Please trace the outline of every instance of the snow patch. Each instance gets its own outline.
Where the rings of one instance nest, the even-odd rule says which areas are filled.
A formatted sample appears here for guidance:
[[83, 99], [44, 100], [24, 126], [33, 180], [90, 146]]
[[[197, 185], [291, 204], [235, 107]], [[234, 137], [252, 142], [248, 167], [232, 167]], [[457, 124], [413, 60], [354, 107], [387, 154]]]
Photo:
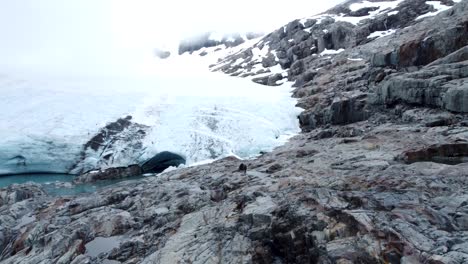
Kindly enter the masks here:
[[405, 0], [398, 0], [396, 1], [390, 1], [376, 2], [364, 1], [360, 3], [355, 3], [350, 5], [350, 7], [349, 7], [351, 11], [357, 11], [364, 8], [374, 7], [378, 7], [378, 9], [374, 11], [370, 12], [370, 15], [375, 15], [380, 13], [383, 11], [396, 8], [400, 3], [404, 1]]
[[346, 50], [342, 49], [336, 50], [330, 50], [326, 49], [320, 53], [320, 56], [331, 55], [335, 55], [340, 53]]
[[244, 61], [244, 59], [240, 58], [238, 58], [232, 65], [232, 66], [236, 66], [241, 65]]
[[359, 58], [347, 58], [347, 60], [352, 61], [362, 61], [365, 59]]
[[[323, 20], [327, 18], [331, 18], [335, 20], [335, 21], [346, 22], [357, 25], [362, 21], [367, 19], [371, 19], [383, 13], [388, 12], [395, 8], [405, 0], [397, 0], [395, 1], [390, 1], [376, 2], [364, 1], [360, 3], [355, 3], [350, 5], [349, 7], [351, 11], [357, 11], [363, 8], [371, 7], [375, 7], [379, 8], [374, 11], [369, 12], [369, 15], [360, 17], [352, 17], [342, 13], [338, 15], [330, 14], [324, 14], [316, 16], [310, 17], [310, 19], [314, 19], [318, 20], [316, 24], [321, 24]], [[398, 11], [393, 11], [389, 13], [395, 14], [399, 12]], [[308, 18], [304, 18], [305, 21]]]
[[268, 53], [270, 49], [268, 45], [266, 44], [264, 44], [262, 49], [256, 47], [252, 49], [253, 56], [252, 61], [260, 61], [267, 56]]
[[367, 38], [370, 39], [379, 38], [391, 35], [395, 33], [397, 31], [394, 29], [389, 29], [391, 30], [383, 31], [376, 31], [370, 34]]
[[444, 5], [439, 1], [426, 1], [426, 4], [432, 5], [436, 10], [437, 11], [427, 13], [417, 17], [416, 20], [419, 20], [427, 17], [431, 17], [436, 15], [451, 8], [451, 6], [448, 6]]

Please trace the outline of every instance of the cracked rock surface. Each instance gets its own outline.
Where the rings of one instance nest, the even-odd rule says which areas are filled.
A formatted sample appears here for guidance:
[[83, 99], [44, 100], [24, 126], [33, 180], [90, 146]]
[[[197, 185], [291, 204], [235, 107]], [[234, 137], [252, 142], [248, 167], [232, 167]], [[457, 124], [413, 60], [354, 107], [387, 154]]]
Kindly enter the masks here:
[[[2, 263], [265, 263], [398, 263], [405, 261], [412, 263], [466, 263], [468, 259], [468, 163], [429, 162], [423, 153], [431, 152], [435, 141], [446, 149], [438, 151], [440, 156], [449, 155], [449, 147], [466, 151], [468, 139], [468, 127], [450, 126], [432, 128], [417, 124], [386, 123], [378, 126], [366, 121], [357, 124], [330, 128], [334, 137], [314, 140], [319, 130], [297, 136], [286, 145], [247, 163], [248, 169], [246, 175], [236, 170], [241, 162], [234, 158], [226, 158], [210, 164], [165, 173], [134, 182], [120, 184], [87, 196], [51, 198], [36, 185], [14, 185], [0, 191], [0, 240]], [[94, 241], [105, 238], [115, 242], [115, 247], [91, 254]], [[360, 130], [359, 135], [348, 137], [344, 131]], [[400, 159], [401, 155], [411, 157], [411, 163]]]

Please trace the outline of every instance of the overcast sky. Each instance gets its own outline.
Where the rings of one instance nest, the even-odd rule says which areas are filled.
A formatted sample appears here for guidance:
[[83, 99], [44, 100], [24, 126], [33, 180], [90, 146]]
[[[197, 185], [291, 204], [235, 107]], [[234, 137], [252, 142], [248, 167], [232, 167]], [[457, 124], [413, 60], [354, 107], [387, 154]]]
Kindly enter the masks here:
[[134, 51], [151, 53], [154, 47], [172, 46], [183, 37], [210, 30], [225, 32], [246, 31], [269, 31], [279, 27], [291, 20], [316, 14], [336, 5], [340, 0], [317, 1], [311, 0], [239, 0], [235, 1], [219, 0], [172, 0], [168, 1], [144, 0], [0, 0], [0, 64], [4, 66], [22, 65], [35, 66], [48, 65], [59, 66], [71, 64], [85, 65], [93, 58], [95, 64], [105, 61], [124, 61], [120, 56], [130, 56]]

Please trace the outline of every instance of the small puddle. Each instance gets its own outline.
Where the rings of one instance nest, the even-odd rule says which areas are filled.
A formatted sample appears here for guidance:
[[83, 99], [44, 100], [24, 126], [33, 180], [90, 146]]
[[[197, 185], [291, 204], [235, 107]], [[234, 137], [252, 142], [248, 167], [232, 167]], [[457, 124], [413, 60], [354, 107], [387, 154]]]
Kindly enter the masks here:
[[92, 257], [97, 257], [101, 254], [103, 253], [107, 254], [111, 252], [114, 248], [117, 248], [120, 244], [120, 236], [115, 236], [113, 237], [97, 237], [85, 245], [86, 250], [85, 254]]

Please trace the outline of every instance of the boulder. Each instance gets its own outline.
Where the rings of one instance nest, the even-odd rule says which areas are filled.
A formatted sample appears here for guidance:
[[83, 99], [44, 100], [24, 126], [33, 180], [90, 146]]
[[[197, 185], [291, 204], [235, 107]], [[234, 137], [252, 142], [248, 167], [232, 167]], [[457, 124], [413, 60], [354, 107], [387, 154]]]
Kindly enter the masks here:
[[370, 112], [366, 109], [367, 103], [367, 94], [358, 94], [348, 97], [340, 98], [336, 98], [331, 105], [330, 110], [330, 123], [334, 125], [340, 125], [353, 123], [363, 121], [367, 119], [370, 115]]
[[448, 84], [449, 88], [443, 98], [444, 104], [446, 109], [453, 112], [462, 113], [468, 113], [468, 79], [465, 79], [466, 82], [463, 84]]
[[380, 8], [376, 7], [366, 7], [355, 11], [351, 11], [349, 14], [350, 16], [357, 17], [367, 16], [370, 14], [368, 13], [376, 10]]
[[172, 166], [176, 167], [187, 162], [186, 161], [182, 156], [171, 152], [165, 151], [160, 153], [159, 153], [149, 160], [147, 161], [141, 166], [143, 173], [159, 173]]
[[269, 77], [268, 80], [267, 85], [270, 86], [277, 86], [281, 84], [277, 83], [283, 79], [283, 75], [279, 73], [278, 73], [276, 74], [275, 74]]
[[349, 23], [338, 22], [332, 24], [323, 34], [318, 40], [318, 51], [320, 52], [326, 49], [337, 50], [342, 48], [345, 49], [353, 46], [355, 41], [355, 29], [354, 31], [355, 26]]
[[264, 68], [268, 68], [276, 65], [277, 64], [276, 59], [276, 58], [272, 53], [268, 53], [268, 54], [262, 61], [262, 65]]

